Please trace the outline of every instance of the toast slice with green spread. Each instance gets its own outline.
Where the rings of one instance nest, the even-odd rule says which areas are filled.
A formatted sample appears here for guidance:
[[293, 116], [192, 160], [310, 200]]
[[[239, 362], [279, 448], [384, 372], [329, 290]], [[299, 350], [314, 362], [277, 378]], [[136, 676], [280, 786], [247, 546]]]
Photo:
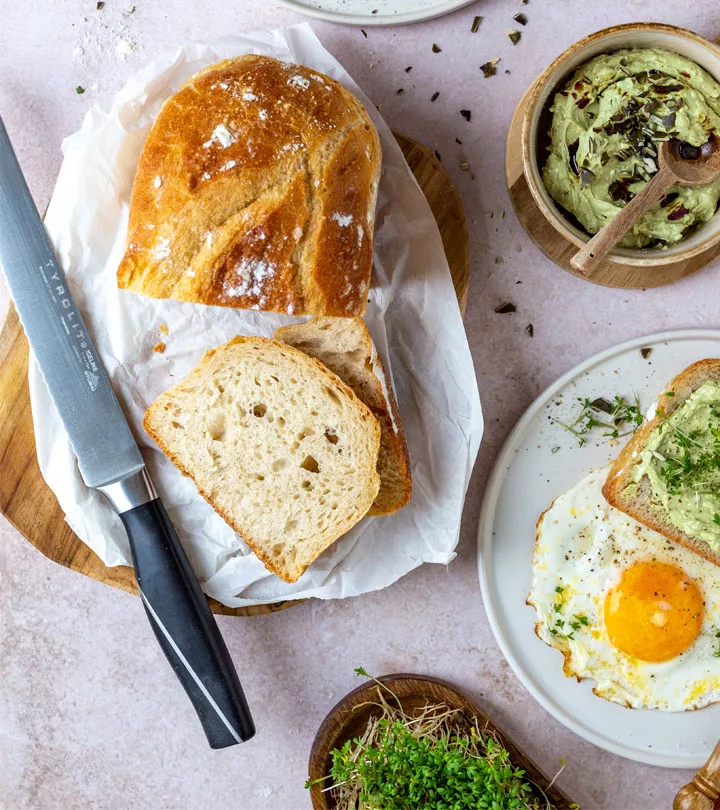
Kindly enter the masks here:
[[616, 460], [603, 487], [603, 494], [609, 503], [637, 520], [720, 566], [720, 359], [708, 359], [693, 364], [674, 379], [660, 395], [654, 417], [640, 427]]

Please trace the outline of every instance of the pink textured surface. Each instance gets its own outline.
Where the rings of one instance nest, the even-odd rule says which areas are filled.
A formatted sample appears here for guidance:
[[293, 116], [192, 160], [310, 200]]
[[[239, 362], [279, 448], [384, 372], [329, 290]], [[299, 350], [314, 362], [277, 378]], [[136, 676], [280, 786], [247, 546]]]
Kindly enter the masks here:
[[[472, 280], [466, 321], [486, 418], [486, 433], [468, 494], [458, 558], [446, 569], [427, 565], [385, 591], [342, 602], [306, 604], [279, 614], [253, 619], [219, 619], [257, 720], [258, 735], [250, 744], [220, 752], [208, 751], [195, 718], [156, 645], [138, 600], [50, 564], [5, 523], [0, 523], [0, 641], [0, 809], [49, 810], [86, 807], [182, 810], [198, 807], [289, 810], [310, 806], [303, 788], [307, 755], [316, 728], [331, 705], [358, 682], [352, 668], [361, 665], [372, 672], [406, 671], [431, 674], [452, 680], [480, 701], [549, 773], [568, 761], [558, 782], [586, 808], [653, 810], [667, 806], [690, 773], [657, 769], [616, 758], [574, 736], [537, 706], [510, 671], [494, 641], [483, 612], [475, 567], [475, 538], [481, 492], [501, 442], [532, 398], [558, 375], [588, 355], [621, 340], [663, 329], [720, 325], [717, 312], [718, 263], [685, 282], [650, 292], [625, 292], [596, 288], [557, 269], [531, 245], [511, 210], [502, 175], [505, 133], [516, 102], [540, 70], [565, 47], [593, 30], [634, 19], [679, 23], [711, 38], [720, 32], [718, 0], [607, 0], [602, 3], [529, 0], [527, 28], [512, 23], [520, 2], [496, 0], [475, 4], [445, 18], [409, 27], [369, 31], [315, 22], [317, 35], [381, 107], [391, 126], [436, 148], [463, 195], [472, 237]], [[138, 1], [129, 15], [129, 0], [108, 0], [99, 12], [94, 0], [3, 2], [0, 32], [0, 108], [40, 208], [47, 203], [60, 162], [60, 140], [78, 127], [89, 104], [120, 87], [127, 75], [178, 41], [298, 22], [300, 16], [264, 0]], [[484, 80], [477, 66], [500, 55], [498, 76]], [[507, 300], [517, 304], [516, 315], [496, 315], [493, 308]], [[514, 48], [505, 35], [510, 27], [522, 28], [522, 41]], [[8, 292], [0, 279], [0, 314], [5, 312]], [[476, 13], [484, 17], [477, 35], [468, 30]], [[459, 114], [460, 108], [473, 111], [469, 124]], [[525, 333], [527, 323], [534, 323], [534, 339]]]

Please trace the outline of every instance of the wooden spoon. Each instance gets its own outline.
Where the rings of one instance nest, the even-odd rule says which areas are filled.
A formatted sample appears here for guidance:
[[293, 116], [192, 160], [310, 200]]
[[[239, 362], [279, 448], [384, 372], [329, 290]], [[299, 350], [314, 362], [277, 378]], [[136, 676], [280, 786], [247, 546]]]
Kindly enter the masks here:
[[673, 810], [712, 810], [716, 807], [716, 803], [720, 797], [720, 742], [718, 742], [707, 762], [699, 769], [691, 782], [683, 787], [677, 794], [673, 803]]
[[709, 141], [699, 148], [676, 140], [665, 141], [661, 144], [658, 156], [658, 171], [647, 184], [618, 214], [575, 254], [571, 261], [572, 266], [584, 276], [591, 278], [598, 269], [606, 254], [631, 228], [642, 215], [673, 186], [695, 186], [709, 184], [720, 175], [720, 142], [714, 134]]

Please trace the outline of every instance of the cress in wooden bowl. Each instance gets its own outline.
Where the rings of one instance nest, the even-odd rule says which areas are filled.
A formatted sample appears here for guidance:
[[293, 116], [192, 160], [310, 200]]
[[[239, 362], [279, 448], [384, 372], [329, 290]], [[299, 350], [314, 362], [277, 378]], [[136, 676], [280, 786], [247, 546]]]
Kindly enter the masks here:
[[332, 780], [327, 778], [333, 765], [333, 750], [341, 748], [348, 741], [363, 737], [371, 721], [383, 715], [383, 702], [401, 709], [402, 714], [417, 718], [429, 707], [447, 709], [456, 714], [460, 729], [470, 730], [475, 728], [508, 751], [510, 766], [524, 770], [524, 780], [530, 783], [532, 790], [528, 800], [543, 808], [558, 810], [578, 810], [579, 806], [557, 787], [513, 741], [493, 723], [480, 707], [449, 683], [432, 677], [407, 674], [395, 674], [365, 683], [345, 696], [329, 713], [318, 730], [312, 746], [308, 768], [310, 790], [313, 810], [339, 810], [333, 791], [329, 790]]

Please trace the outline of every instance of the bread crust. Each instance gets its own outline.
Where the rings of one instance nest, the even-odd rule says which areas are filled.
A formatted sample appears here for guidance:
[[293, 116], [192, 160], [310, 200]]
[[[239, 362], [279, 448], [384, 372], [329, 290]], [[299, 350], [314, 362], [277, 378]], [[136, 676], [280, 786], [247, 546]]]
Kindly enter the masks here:
[[720, 380], [720, 359], [706, 359], [692, 364], [672, 380], [659, 396], [654, 418], [644, 423], [625, 446], [611, 468], [602, 491], [608, 503], [652, 529], [680, 544], [711, 562], [720, 565], [720, 553], [714, 552], [706, 543], [696, 540], [679, 530], [663, 517], [662, 513], [653, 507], [650, 499], [651, 489], [646, 479], [642, 479], [639, 486], [642, 497], [628, 498], [623, 495], [627, 486], [633, 482], [633, 470], [640, 460], [640, 455], [649, 437], [657, 426], [681, 406], [696, 389], [709, 380]]
[[140, 295], [206, 304], [290, 313], [351, 317], [364, 314], [370, 282], [375, 207], [381, 162], [380, 140], [362, 103], [338, 82], [309, 68], [262, 56], [249, 55], [223, 61], [198, 73], [164, 104], [144, 145], [132, 190], [126, 251], [117, 272], [118, 286]]
[[[292, 583], [298, 580], [310, 563], [303, 565], [298, 572], [291, 574], [264, 551], [262, 544], [223, 507], [211, 493], [204, 489], [194, 473], [170, 447], [153, 425], [155, 414], [167, 392], [165, 392], [147, 408], [143, 421], [143, 427], [164, 454], [183, 474], [194, 482], [200, 494], [242, 539], [270, 572], [276, 574], [285, 582]], [[358, 408], [364, 412], [375, 453], [379, 452], [380, 438], [380, 426], [371, 412], [345, 383], [315, 359], [286, 344], [282, 344], [285, 350], [296, 353], [315, 366], [320, 375], [324, 377], [328, 385], [334, 387], [340, 394], [349, 398], [355, 402]], [[263, 345], [277, 343], [269, 338], [238, 336], [222, 346], [206, 351], [197, 368], [199, 368], [218, 352], [230, 346], [242, 343], [257, 344], [262, 349]], [[380, 480], [377, 472], [371, 486], [371, 499], [375, 497], [379, 488]], [[357, 520], [349, 523], [338, 536], [350, 530]]]

